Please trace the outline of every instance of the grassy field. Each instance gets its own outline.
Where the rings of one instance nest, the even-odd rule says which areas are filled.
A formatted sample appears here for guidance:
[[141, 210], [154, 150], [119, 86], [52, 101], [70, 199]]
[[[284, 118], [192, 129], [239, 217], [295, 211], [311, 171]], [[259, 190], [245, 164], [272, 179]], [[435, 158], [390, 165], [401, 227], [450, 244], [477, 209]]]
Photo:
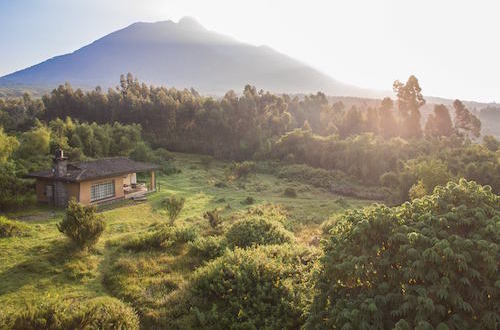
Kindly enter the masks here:
[[[187, 256], [185, 245], [168, 252], [154, 251], [134, 253], [120, 249], [120, 243], [152, 230], [156, 225], [167, 222], [167, 216], [160, 203], [171, 194], [186, 197], [186, 203], [175, 226], [193, 226], [201, 236], [210, 231], [210, 226], [203, 216], [203, 212], [218, 208], [223, 216], [223, 227], [227, 225], [248, 208], [269, 203], [282, 206], [287, 215], [286, 228], [293, 232], [298, 242], [308, 244], [316, 237], [321, 237], [321, 223], [348, 209], [366, 206], [372, 202], [337, 196], [312, 186], [285, 181], [268, 174], [253, 174], [244, 179], [228, 180], [226, 168], [228, 164], [193, 155], [175, 154], [174, 166], [181, 169], [181, 173], [158, 177], [159, 191], [148, 196], [147, 202], [124, 201], [101, 207], [99, 211], [105, 217], [106, 229], [95, 249], [90, 253], [80, 254], [69, 249], [67, 239], [57, 230], [56, 225], [63, 217], [64, 211], [41, 206], [9, 214], [9, 218], [21, 220], [31, 228], [27, 237], [0, 238], [0, 312], [9, 313], [22, 309], [28, 304], [59, 299], [78, 300], [107, 295], [115, 296], [129, 303], [136, 308], [144, 319], [157, 319], [176, 292], [189, 280], [189, 276], [199, 264]], [[295, 188], [298, 197], [284, 197], [284, 190], [289, 187]], [[250, 196], [255, 200], [253, 205], [244, 202]], [[127, 269], [126, 276], [119, 269]]]

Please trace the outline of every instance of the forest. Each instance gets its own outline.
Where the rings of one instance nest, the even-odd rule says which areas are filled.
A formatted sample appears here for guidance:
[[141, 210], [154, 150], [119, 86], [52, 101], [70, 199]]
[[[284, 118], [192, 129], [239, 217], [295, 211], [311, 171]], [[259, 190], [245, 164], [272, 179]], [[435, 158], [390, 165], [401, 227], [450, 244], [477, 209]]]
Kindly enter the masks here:
[[[104, 91], [99, 87], [86, 91], [63, 84], [39, 98], [29, 96], [0, 98], [0, 257], [6, 261], [0, 268], [0, 304], [9, 306], [0, 312], [0, 329], [130, 329], [185, 328], [222, 329], [499, 329], [500, 281], [498, 273], [500, 249], [500, 142], [495, 136], [482, 134], [482, 121], [458, 98], [450, 107], [439, 103], [425, 119], [420, 110], [426, 103], [417, 77], [393, 82], [394, 100], [388, 97], [369, 105], [346, 106], [342, 101], [331, 102], [322, 92], [303, 96], [271, 93], [246, 85], [241, 93], [230, 91], [220, 98], [201, 95], [195, 90], [148, 86], [129, 74], [121, 76], [118, 87]], [[124, 203], [116, 207], [87, 207], [71, 202], [66, 210], [50, 210], [35, 203], [33, 180], [25, 178], [28, 172], [51, 167], [53, 153], [61, 147], [72, 161], [121, 156], [162, 165], [159, 180], [163, 188], [143, 204]], [[74, 227], [80, 217], [84, 227]]]

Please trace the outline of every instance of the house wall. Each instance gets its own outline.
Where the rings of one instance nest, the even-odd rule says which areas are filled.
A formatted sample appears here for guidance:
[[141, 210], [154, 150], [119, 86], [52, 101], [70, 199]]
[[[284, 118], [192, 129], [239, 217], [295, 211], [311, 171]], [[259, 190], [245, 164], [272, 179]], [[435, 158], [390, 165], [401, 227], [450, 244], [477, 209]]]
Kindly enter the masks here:
[[96, 180], [85, 181], [80, 183], [79, 195], [79, 199], [80, 203], [85, 204], [91, 204], [91, 186], [94, 184], [108, 182], [114, 180], [115, 188], [115, 196], [108, 199], [97, 201], [93, 203], [98, 203], [104, 201], [108, 201], [110, 200], [123, 198], [124, 196], [123, 184], [124, 180], [123, 176], [119, 176], [117, 177], [113, 177]]
[[45, 194], [46, 185], [50, 184], [54, 184], [52, 182], [45, 180], [37, 179], [36, 182], [36, 192], [37, 200], [40, 202], [49, 202], [49, 199]]
[[123, 185], [130, 185], [131, 183], [131, 178], [132, 174], [128, 174], [124, 176], [123, 179]]
[[[49, 185], [55, 186], [56, 182], [49, 180], [37, 179], [36, 182], [35, 188], [37, 199], [37, 201], [47, 203], [54, 202], [54, 196], [51, 198], [46, 195], [46, 186]], [[65, 188], [67, 201], [74, 197], [79, 202], [80, 184], [78, 183], [69, 183], [59, 182]], [[55, 190], [53, 187], [53, 194], [55, 194]]]

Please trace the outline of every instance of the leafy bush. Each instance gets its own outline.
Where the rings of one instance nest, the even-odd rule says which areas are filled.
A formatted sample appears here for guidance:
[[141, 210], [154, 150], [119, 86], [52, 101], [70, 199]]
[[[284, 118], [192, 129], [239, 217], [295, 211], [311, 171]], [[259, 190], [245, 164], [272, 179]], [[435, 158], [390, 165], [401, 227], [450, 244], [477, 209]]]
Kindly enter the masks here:
[[0, 210], [17, 209], [34, 202], [34, 196], [32, 187], [24, 180], [18, 178], [14, 164], [8, 162], [6, 163], [0, 163]]
[[497, 329], [500, 318], [498, 307], [500, 292], [498, 284], [498, 261], [500, 257], [500, 197], [492, 193], [490, 186], [482, 187], [475, 183], [462, 180], [458, 184], [451, 182], [444, 187], [438, 186], [432, 194], [395, 208], [378, 205], [370, 209], [352, 211], [338, 220], [330, 233], [317, 286], [317, 291], [307, 328], [316, 329], [322, 328], [427, 329]]
[[215, 210], [205, 212], [203, 216], [209, 222], [210, 226], [214, 229], [218, 228], [219, 226], [222, 222], [222, 218], [218, 209], [213, 209]]
[[75, 304], [74, 302], [43, 303], [37, 306], [31, 306], [17, 314], [11, 316], [7, 322], [10, 329], [44, 329], [48, 330], [57, 329], [83, 329], [87, 330], [108, 329], [139, 329], [139, 321], [135, 311], [116, 298], [106, 297], [99, 297], [87, 301]]
[[241, 200], [241, 204], [246, 205], [251, 205], [255, 203], [255, 199], [251, 196], [246, 197], [242, 202]]
[[284, 228], [282, 224], [276, 221], [273, 221], [261, 216], [253, 216], [239, 220], [233, 224], [231, 226], [225, 234], [229, 247], [238, 247], [245, 248], [254, 245], [265, 245], [289, 243], [293, 241], [293, 235]]
[[0, 216], [0, 238], [12, 237], [17, 236], [22, 236], [26, 235], [30, 228], [26, 225], [16, 221], [10, 220], [3, 216]]
[[185, 198], [183, 197], [171, 196], [163, 201], [163, 204], [167, 210], [170, 222], [171, 226], [172, 225], [179, 215], [182, 210], [183, 207], [185, 202]]
[[154, 231], [135, 237], [124, 243], [123, 248], [128, 250], [139, 251], [160, 250], [169, 248], [175, 245], [189, 242], [194, 240], [197, 236], [196, 230], [192, 227], [180, 226], [182, 227], [170, 226], [164, 225]]
[[260, 247], [256, 249], [237, 249], [233, 251], [227, 251], [223, 256], [212, 261], [196, 271], [190, 284], [189, 290], [191, 294], [190, 306], [191, 320], [192, 324], [186, 324], [185, 328], [221, 329], [225, 328], [238, 329], [299, 329], [306, 317], [305, 311], [311, 296], [311, 275], [315, 262], [315, 258], [311, 251], [304, 248], [284, 245]]
[[291, 187], [287, 187], [284, 191], [284, 196], [288, 197], [293, 198], [297, 197], [297, 193], [295, 189]]
[[192, 257], [198, 258], [204, 261], [212, 260], [220, 256], [224, 253], [226, 246], [226, 242], [223, 237], [211, 236], [205, 237], [199, 237], [192, 242], [188, 243], [189, 253]]
[[229, 167], [229, 173], [236, 178], [245, 178], [252, 173], [255, 173], [256, 168], [256, 164], [253, 162], [249, 161], [245, 161], [243, 162], [232, 162], [230, 166]]
[[103, 220], [102, 216], [95, 214], [96, 209], [95, 206], [84, 206], [78, 203], [74, 199], [69, 202], [64, 219], [57, 225], [58, 230], [72, 240], [75, 245], [81, 249], [87, 249], [95, 245], [105, 228], [105, 224]]

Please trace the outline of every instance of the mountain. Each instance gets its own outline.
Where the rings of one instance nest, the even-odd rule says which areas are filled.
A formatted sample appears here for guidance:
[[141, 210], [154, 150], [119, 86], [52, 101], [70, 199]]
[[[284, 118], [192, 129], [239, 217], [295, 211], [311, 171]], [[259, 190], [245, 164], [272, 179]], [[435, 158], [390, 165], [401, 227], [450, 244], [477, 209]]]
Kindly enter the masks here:
[[243, 43], [231, 38], [208, 30], [191, 18], [183, 18], [177, 23], [170, 21], [151, 23], [139, 22], [109, 34], [69, 54], [58, 56], [22, 70], [0, 77], [0, 86], [23, 86], [52, 87], [68, 81], [75, 87], [92, 88], [98, 85], [102, 87], [112, 87], [118, 84], [120, 74], [131, 72], [141, 80], [151, 84], [188, 88], [192, 87], [204, 93], [221, 94], [231, 89], [239, 91], [247, 84], [275, 92], [311, 92], [322, 91], [331, 95], [375, 96], [374, 92], [341, 83], [305, 64], [265, 46], [255, 46]]

